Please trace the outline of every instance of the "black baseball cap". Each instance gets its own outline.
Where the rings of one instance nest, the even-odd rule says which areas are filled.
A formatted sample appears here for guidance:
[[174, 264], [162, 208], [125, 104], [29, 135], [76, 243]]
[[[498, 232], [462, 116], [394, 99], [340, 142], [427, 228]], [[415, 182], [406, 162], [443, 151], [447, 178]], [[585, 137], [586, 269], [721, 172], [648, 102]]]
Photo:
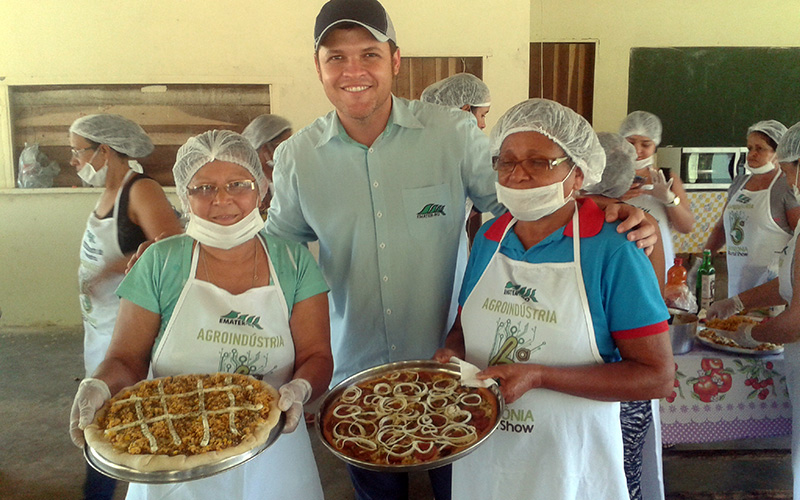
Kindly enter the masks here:
[[315, 50], [319, 47], [321, 41], [331, 28], [340, 23], [355, 23], [365, 28], [380, 42], [393, 41], [396, 45], [396, 34], [391, 20], [382, 5], [376, 0], [329, 0], [321, 9], [316, 19], [314, 32]]

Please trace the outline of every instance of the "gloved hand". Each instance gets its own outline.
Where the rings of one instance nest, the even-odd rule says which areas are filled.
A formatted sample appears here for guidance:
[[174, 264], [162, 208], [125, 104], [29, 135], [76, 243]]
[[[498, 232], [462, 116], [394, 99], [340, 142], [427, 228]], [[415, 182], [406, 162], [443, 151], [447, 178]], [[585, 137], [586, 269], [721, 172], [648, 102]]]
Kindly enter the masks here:
[[743, 310], [744, 306], [737, 294], [736, 294], [735, 296], [722, 300], [714, 302], [707, 310], [706, 319], [712, 319], [716, 318], [725, 319]]
[[278, 404], [278, 408], [286, 413], [286, 418], [283, 433], [290, 433], [294, 431], [303, 416], [303, 406], [310, 398], [312, 391], [311, 385], [306, 379], [299, 378], [290, 381], [279, 388], [280, 398]]
[[718, 330], [717, 333], [733, 340], [742, 347], [747, 348], [755, 348], [763, 342], [753, 339], [751, 332], [755, 325], [750, 323], [744, 324], [740, 325], [736, 331], [726, 331]]
[[110, 391], [106, 383], [101, 380], [93, 378], [86, 378], [80, 384], [73, 402], [70, 417], [70, 426], [69, 431], [72, 442], [77, 446], [82, 448], [85, 442], [83, 430], [94, 420], [95, 414], [111, 396]]
[[664, 204], [671, 204], [676, 196], [671, 190], [674, 179], [671, 178], [667, 181], [664, 174], [661, 170], [656, 170], [650, 169], [650, 175], [653, 188], [652, 187], [651, 195], [658, 199], [658, 200]]

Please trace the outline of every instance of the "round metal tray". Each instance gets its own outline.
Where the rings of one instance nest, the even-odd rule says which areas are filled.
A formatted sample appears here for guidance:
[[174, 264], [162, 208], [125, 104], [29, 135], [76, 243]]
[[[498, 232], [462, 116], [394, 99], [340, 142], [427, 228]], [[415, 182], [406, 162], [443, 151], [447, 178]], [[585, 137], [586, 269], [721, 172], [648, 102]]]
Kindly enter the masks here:
[[115, 479], [130, 482], [156, 484], [183, 482], [204, 478], [218, 474], [243, 464], [261, 453], [272, 445], [281, 434], [285, 424], [285, 414], [281, 413], [278, 423], [272, 430], [266, 442], [259, 446], [239, 455], [228, 457], [216, 463], [200, 466], [184, 470], [172, 470], [143, 472], [132, 468], [114, 463], [103, 457], [87, 444], [84, 447], [84, 456], [88, 463], [95, 469], [101, 473]]
[[489, 432], [480, 439], [466, 448], [449, 456], [428, 462], [410, 465], [376, 464], [355, 459], [343, 454], [333, 447], [326, 439], [322, 430], [323, 418], [328, 408], [341, 394], [348, 387], [373, 377], [401, 370], [423, 369], [460, 376], [459, 366], [455, 363], [440, 363], [433, 360], [416, 360], [390, 363], [365, 370], [344, 380], [328, 391], [324, 396], [318, 410], [315, 421], [315, 427], [322, 443], [338, 458], [352, 465], [370, 470], [382, 472], [403, 472], [422, 471], [443, 466], [453, 462], [471, 453], [495, 432], [499, 425], [505, 408], [505, 403], [497, 385], [492, 385], [489, 389], [496, 398], [498, 410], [497, 418]]

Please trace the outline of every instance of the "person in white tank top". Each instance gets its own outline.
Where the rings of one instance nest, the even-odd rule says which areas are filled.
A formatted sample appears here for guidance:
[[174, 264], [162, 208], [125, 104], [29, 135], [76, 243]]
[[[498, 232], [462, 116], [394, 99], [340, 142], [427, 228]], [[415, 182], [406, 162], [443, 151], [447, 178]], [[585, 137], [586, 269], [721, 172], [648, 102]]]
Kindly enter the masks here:
[[636, 173], [632, 187], [622, 198], [625, 202], [638, 207], [651, 214], [659, 223], [664, 250], [665, 272], [672, 266], [675, 256], [671, 230], [687, 235], [692, 231], [695, 220], [681, 179], [675, 172], [670, 172], [668, 180], [655, 163], [655, 152], [662, 139], [662, 125], [660, 119], [654, 114], [644, 111], [634, 111], [627, 116], [620, 127], [619, 133], [635, 146], [637, 154]]
[[[800, 330], [797, 325], [800, 324], [800, 294], [793, 291], [800, 289], [800, 249], [797, 245], [798, 228], [782, 253], [778, 277], [756, 287], [742, 292], [735, 296], [713, 303], [709, 309], [707, 318], [726, 318], [742, 310], [779, 305], [787, 305], [786, 309], [767, 323], [755, 325], [751, 324], [744, 324], [736, 331], [724, 334], [744, 347], [754, 347], [763, 342], [784, 344], [785, 371], [790, 400], [792, 401], [792, 420], [796, 422], [800, 421]], [[776, 151], [776, 160], [790, 185], [796, 198], [800, 198], [800, 122], [788, 129], [779, 142]], [[796, 427], [792, 433], [792, 461], [794, 498], [800, 498], [800, 432]]]

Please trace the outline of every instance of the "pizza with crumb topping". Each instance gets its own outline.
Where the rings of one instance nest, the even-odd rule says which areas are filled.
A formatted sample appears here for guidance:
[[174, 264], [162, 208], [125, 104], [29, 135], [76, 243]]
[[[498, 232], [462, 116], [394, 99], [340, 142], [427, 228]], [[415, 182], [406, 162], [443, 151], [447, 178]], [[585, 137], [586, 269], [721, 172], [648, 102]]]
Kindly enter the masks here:
[[141, 472], [180, 470], [216, 463], [223, 459], [244, 453], [264, 444], [279, 420], [280, 412], [277, 407], [278, 393], [272, 386], [249, 376], [229, 373], [218, 373], [206, 375], [180, 375], [142, 381], [133, 386], [122, 390], [97, 412], [94, 422], [85, 429], [86, 443], [97, 453], [112, 463], [129, 467]]
[[374, 465], [403, 466], [424, 464], [455, 454], [478, 442], [491, 431], [499, 417], [497, 397], [488, 389], [461, 386], [458, 376], [440, 371], [420, 369], [404, 369], [370, 378], [347, 387], [323, 409], [323, 417], [320, 423], [322, 434], [329, 445], [343, 455], [352, 459]]

